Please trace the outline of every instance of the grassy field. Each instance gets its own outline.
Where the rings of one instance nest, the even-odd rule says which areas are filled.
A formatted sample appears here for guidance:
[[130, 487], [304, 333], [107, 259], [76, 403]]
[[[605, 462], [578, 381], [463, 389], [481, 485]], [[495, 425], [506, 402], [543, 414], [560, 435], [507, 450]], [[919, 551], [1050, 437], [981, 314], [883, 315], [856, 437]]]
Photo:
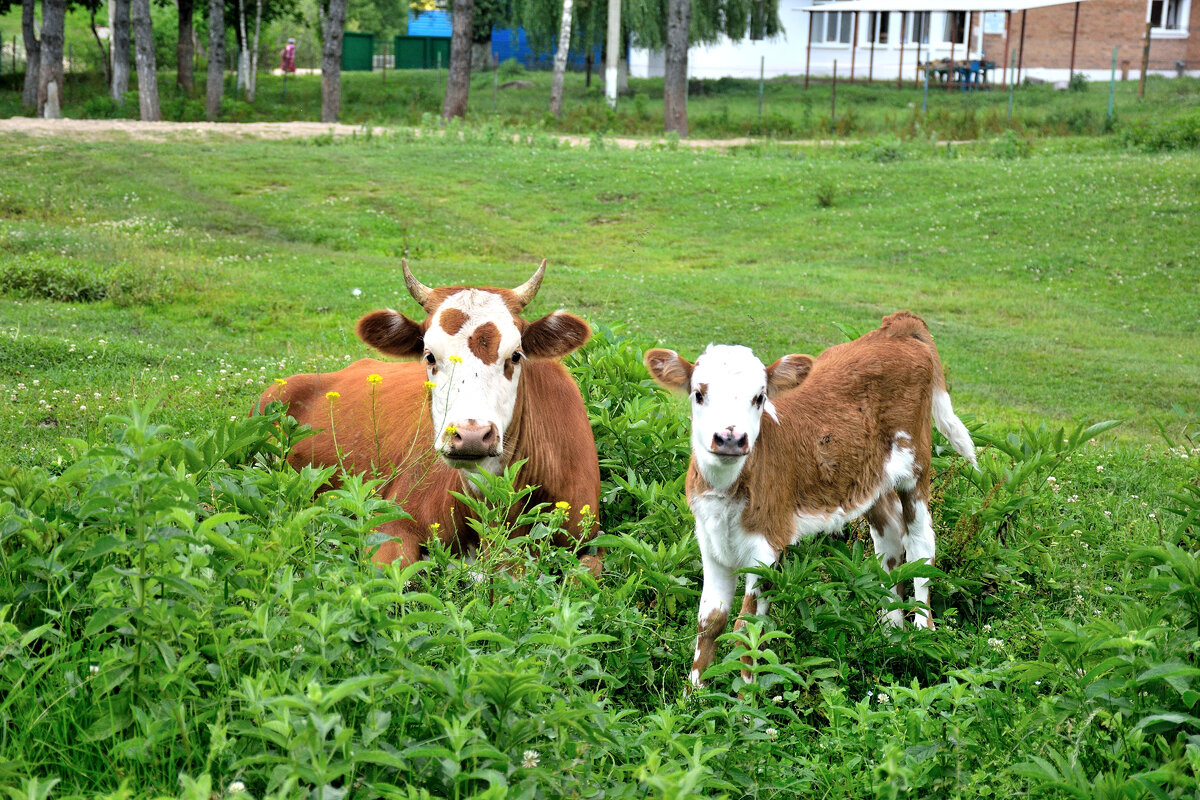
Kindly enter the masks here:
[[[1199, 785], [1200, 563], [1192, 553], [1200, 503], [1200, 297], [1197, 286], [1200, 154], [1121, 150], [1104, 141], [1033, 142], [1005, 135], [958, 148], [878, 139], [839, 149], [763, 145], [723, 152], [562, 146], [545, 132], [486, 124], [443, 138], [402, 133], [288, 142], [210, 140], [85, 142], [7, 137], [0, 153], [0, 339], [0, 438], [0, 785], [19, 796], [492, 797], [995, 797], [1194, 797]], [[326, 475], [287, 469], [265, 421], [244, 414], [274, 377], [339, 366], [368, 353], [352, 334], [358, 315], [386, 305], [415, 313], [398, 271], [402, 255], [426, 283], [519, 284], [543, 256], [550, 269], [531, 316], [562, 307], [590, 319], [598, 336], [570, 365], [585, 393], [601, 453], [608, 559], [600, 581], [573, 574], [573, 557], [527, 541], [497, 559], [529, 559], [527, 569], [476, 581], [443, 553], [421, 568], [376, 570], [360, 557], [385, 509], [360, 482], [316, 495]], [[977, 475], [938, 455], [935, 524], [940, 535], [934, 633], [880, 629], [885, 584], [861, 529], [799, 546], [771, 576], [773, 612], [722, 643], [710, 691], [685, 695], [700, 569], [680, 480], [687, 459], [684, 407], [650, 385], [639, 352], [660, 341], [692, 357], [710, 341], [748, 343], [762, 358], [821, 350], [901, 307], [923, 314], [937, 338], [956, 407], [985, 449]], [[759, 683], [742, 686], [736, 657], [758, 654]], [[485, 492], [502, 506], [512, 493], [497, 483]]]

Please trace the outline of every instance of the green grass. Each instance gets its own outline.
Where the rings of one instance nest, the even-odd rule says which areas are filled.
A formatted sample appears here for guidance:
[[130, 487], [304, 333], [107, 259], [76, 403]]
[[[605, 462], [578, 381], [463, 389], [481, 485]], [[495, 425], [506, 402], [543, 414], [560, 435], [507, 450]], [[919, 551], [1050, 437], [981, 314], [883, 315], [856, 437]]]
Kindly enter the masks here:
[[[1029, 154], [1004, 137], [960, 148], [879, 139], [847, 148], [750, 147], [722, 153], [675, 149], [564, 148], [544, 131], [483, 125], [446, 138], [405, 134], [305, 141], [78, 142], [10, 136], [0, 143], [0, 319], [0, 589], [0, 787], [14, 797], [225, 797], [239, 781], [251, 796], [548, 797], [996, 797], [1194, 797], [1200, 779], [1195, 654], [1200, 646], [1200, 562], [1196, 557], [1200, 407], [1196, 219], [1200, 155], [1146, 154], [1091, 140], [1034, 143]], [[435, 551], [427, 567], [378, 571], [361, 558], [372, 528], [391, 512], [359, 481], [317, 495], [328, 474], [287, 468], [267, 419], [245, 413], [275, 376], [337, 367], [368, 352], [352, 333], [358, 315], [386, 305], [416, 314], [398, 271], [403, 256], [426, 283], [519, 284], [545, 256], [549, 274], [531, 314], [564, 308], [590, 319], [598, 336], [568, 363], [586, 396], [602, 462], [606, 571], [597, 583], [546, 544], [557, 512], [543, 508], [532, 538], [475, 570]], [[956, 405], [985, 449], [977, 476], [939, 455], [934, 483], [939, 575], [933, 583], [936, 634], [877, 626], [886, 585], [861, 528], [797, 547], [771, 575], [773, 612], [721, 643], [710, 692], [685, 695], [701, 566], [681, 488], [687, 445], [683, 405], [650, 385], [639, 352], [659, 341], [692, 356], [711, 341], [748, 343], [762, 357], [821, 350], [899, 307], [921, 312], [936, 335]], [[741, 651], [758, 655], [759, 684], [744, 687], [735, 676]], [[500, 507], [514, 499], [501, 480], [484, 491]], [[1081, 424], [1122, 418], [1111, 433]], [[529, 559], [511, 574], [493, 567]]]

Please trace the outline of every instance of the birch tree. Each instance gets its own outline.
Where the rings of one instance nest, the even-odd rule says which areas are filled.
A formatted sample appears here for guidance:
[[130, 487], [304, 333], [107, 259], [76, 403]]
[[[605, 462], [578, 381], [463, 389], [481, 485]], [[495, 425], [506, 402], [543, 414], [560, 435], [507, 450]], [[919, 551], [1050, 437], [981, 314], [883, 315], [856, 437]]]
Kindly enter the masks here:
[[40, 48], [41, 44], [37, 36], [36, 21], [36, 0], [22, 0], [22, 31], [26, 55], [26, 68], [24, 85], [22, 95], [22, 103], [26, 108], [38, 109], [38, 94], [41, 53]]
[[183, 92], [190, 95], [194, 90], [194, 81], [193, 64], [195, 55], [194, 46], [194, 0], [177, 0], [178, 16], [176, 53], [177, 83]]
[[668, 0], [667, 24], [664, 72], [664, 126], [666, 132], [675, 132], [681, 137], [688, 136], [688, 124], [686, 104], [687, 90], [687, 64], [691, 10], [690, 0]]
[[249, 74], [246, 95], [248, 101], [253, 102], [256, 95], [256, 87], [261, 26], [262, 22], [263, 0], [256, 0], [256, 13], [252, 47], [250, 49]]
[[209, 44], [206, 93], [206, 118], [211, 121], [215, 120], [220, 114], [224, 83], [226, 29], [225, 28], [225, 0], [209, 0]]
[[156, 60], [149, 0], [131, 0], [131, 14], [134, 32], [135, 62], [137, 71], [140, 119], [144, 121], [160, 121], [161, 117], [157, 81]]
[[571, 37], [572, 25], [573, 0], [562, 0], [562, 10], [558, 42], [554, 64], [549, 106], [550, 113], [557, 118], [561, 118], [562, 108], [562, 95]]
[[320, 13], [323, 37], [322, 60], [322, 122], [336, 122], [340, 112], [340, 69], [346, 13], [346, 0], [318, 0], [318, 9]]
[[465, 118], [467, 110], [470, 82], [470, 73], [474, 18], [474, 0], [454, 0], [452, 12], [452, 30], [450, 60], [447, 82], [442, 110], [442, 118], [447, 120], [453, 117]]
[[118, 107], [123, 106], [125, 95], [129, 88], [130, 36], [131, 27], [130, 0], [112, 0], [113, 18], [111, 32], [111, 53], [112, 67], [111, 98]]
[[37, 116], [57, 118], [61, 116], [61, 101], [63, 89], [63, 55], [66, 0], [42, 0], [42, 24], [40, 40], [40, 64], [38, 68], [37, 99]]

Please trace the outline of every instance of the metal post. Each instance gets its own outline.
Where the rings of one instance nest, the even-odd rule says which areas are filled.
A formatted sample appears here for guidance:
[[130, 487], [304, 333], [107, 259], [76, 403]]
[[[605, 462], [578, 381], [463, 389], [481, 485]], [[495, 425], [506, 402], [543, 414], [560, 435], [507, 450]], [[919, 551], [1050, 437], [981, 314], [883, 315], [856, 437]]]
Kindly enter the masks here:
[[383, 47], [382, 70], [382, 85], [386, 86], [387, 60], [387, 52], [388, 46], [386, 41], [382, 42]]
[[1111, 123], [1113, 116], [1115, 85], [1115, 80], [1117, 61], [1117, 47], [1113, 47], [1112, 70], [1110, 81], [1110, 92], [1108, 101], [1107, 118]]
[[1074, 19], [1072, 39], [1070, 63], [1068, 81], [1073, 77], [1075, 70], [1075, 62], [1077, 38], [1079, 23], [1080, 4], [1077, 0], [1074, 5]]
[[[951, 45], [949, 59], [947, 67], [947, 91], [951, 91], [953, 87], [954, 77], [954, 56], [957, 34], [956, 17], [951, 16]], [[956, 12], [950, 11], [946, 13], [953, 14]]]
[[924, 87], [922, 103], [922, 113], [924, 116], [927, 112], [927, 106], [929, 86], [929, 71], [927, 68], [924, 73]]
[[1021, 78], [1021, 72], [1023, 68], [1023, 50], [1025, 39], [1026, 22], [1027, 10], [1022, 10], [1020, 40], [1016, 66], [1015, 81], [1019, 82]]
[[900, 42], [898, 70], [897, 83], [897, 89], [902, 88], [903, 59], [904, 55], [905, 33], [905, 26], [904, 22], [906, 17], [906, 12], [902, 12], [902, 20]]
[[493, 112], [494, 114], [498, 113], [498, 64], [494, 69], [493, 98]]
[[831, 94], [831, 104], [830, 133], [832, 134], [834, 131], [836, 108], [836, 93], [837, 71], [837, 60], [835, 59], [833, 63]]
[[441, 68], [442, 59], [440, 49], [436, 54], [436, 64], [437, 74], [438, 94], [443, 95], [442, 85]]
[[813, 31], [814, 21], [814, 13], [809, 10], [808, 19], [809, 24], [808, 29], [808, 34], [806, 60], [805, 80], [804, 87], [807, 91], [809, 87], [810, 65], [811, 51]]
[[[1013, 92], [1016, 82], [1015, 80], [1009, 84], [1008, 116], [1008, 120], [1011, 122], [1013, 111]], [[1010, 57], [1010, 65], [1016, 58], [1016, 51], [1014, 48]]]
[[1151, 32], [1153, 23], [1147, 20], [1145, 31], [1143, 54], [1141, 73], [1139, 81], [1138, 96], [1140, 100], [1144, 97], [1144, 93], [1147, 71], [1148, 71], [1151, 40]]
[[760, 57], [760, 79], [758, 97], [758, 115], [760, 123], [762, 118], [763, 106], [764, 81], [765, 67], [765, 55]]
[[922, 24], [923, 19], [916, 16], [919, 12], [914, 12], [914, 23], [917, 27], [914, 37], [917, 45], [916, 62], [914, 69], [914, 88], [920, 84], [920, 74], [919, 76], [921, 61], [921, 46], [924, 32]]
[[873, 66], [875, 47], [875, 41], [877, 37], [878, 17], [878, 12], [870, 12], [872, 15], [872, 21], [870, 35], [870, 52], [868, 76], [868, 83], [871, 83], [873, 78]]
[[861, 12], [854, 12], [854, 21], [852, 29], [851, 54], [851, 65], [849, 78], [851, 82], [854, 80], [855, 69], [856, 51], [857, 42], [858, 38], [859, 20]]

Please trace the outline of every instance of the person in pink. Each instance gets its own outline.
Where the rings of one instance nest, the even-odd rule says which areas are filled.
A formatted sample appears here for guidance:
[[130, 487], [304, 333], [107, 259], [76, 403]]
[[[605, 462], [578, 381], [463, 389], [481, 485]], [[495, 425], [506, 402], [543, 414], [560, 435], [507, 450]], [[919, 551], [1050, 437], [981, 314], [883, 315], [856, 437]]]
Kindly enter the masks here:
[[289, 38], [287, 43], [281, 52], [281, 64], [280, 68], [282, 73], [295, 73], [296, 68], [295, 63], [296, 44], [294, 38]]

